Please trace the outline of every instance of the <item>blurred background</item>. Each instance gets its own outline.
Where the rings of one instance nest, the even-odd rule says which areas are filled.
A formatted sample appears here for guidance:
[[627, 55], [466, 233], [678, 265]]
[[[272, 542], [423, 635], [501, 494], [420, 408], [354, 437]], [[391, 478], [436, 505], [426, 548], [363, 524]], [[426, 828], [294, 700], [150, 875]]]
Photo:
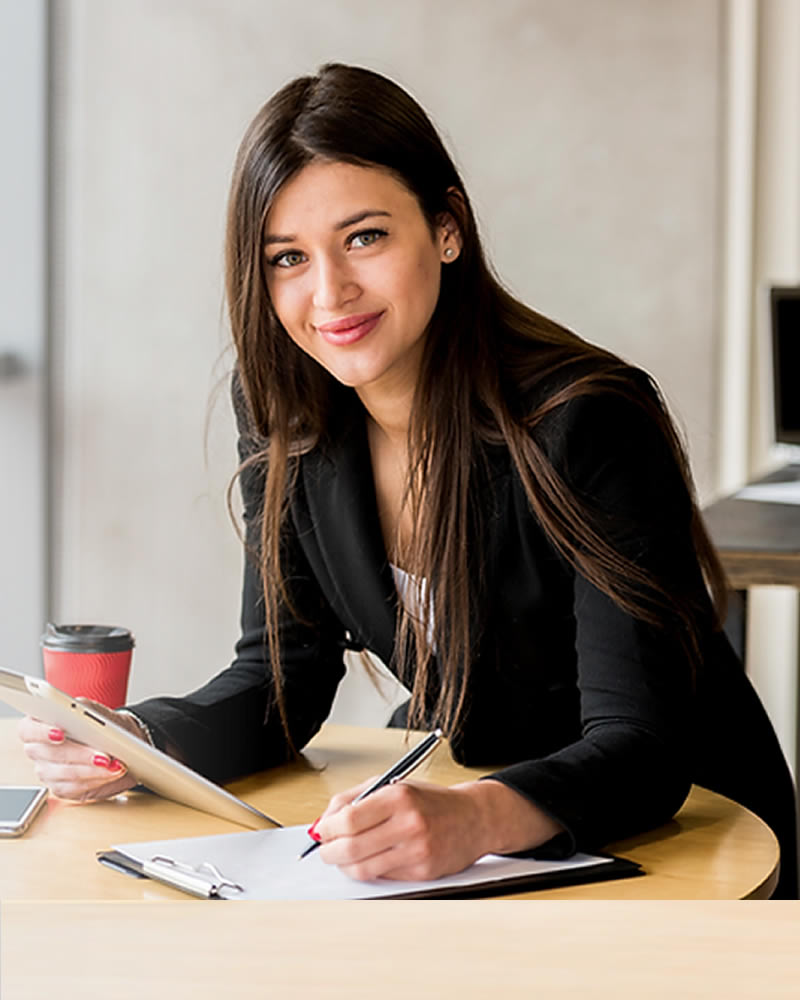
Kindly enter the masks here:
[[[366, 0], [0, 0], [0, 199], [0, 664], [39, 673], [39, 636], [46, 620], [127, 625], [137, 636], [130, 699], [193, 688], [228, 664], [237, 635], [242, 555], [223, 498], [237, 462], [226, 380], [231, 367], [222, 290], [222, 238], [227, 189], [238, 140], [259, 106], [283, 83], [332, 59], [357, 63], [390, 75], [417, 97], [441, 130], [461, 169], [498, 271], [517, 294], [535, 307], [649, 370], [657, 378], [685, 433], [701, 500], [706, 503], [781, 462], [772, 440], [767, 364], [767, 286], [800, 283], [800, 5], [792, 0], [419, 0], [380, 4]], [[762, 587], [750, 593], [749, 659], [791, 763], [795, 757], [798, 653], [796, 591]], [[356, 658], [335, 708], [338, 721], [381, 722], [398, 694], [373, 689]]]

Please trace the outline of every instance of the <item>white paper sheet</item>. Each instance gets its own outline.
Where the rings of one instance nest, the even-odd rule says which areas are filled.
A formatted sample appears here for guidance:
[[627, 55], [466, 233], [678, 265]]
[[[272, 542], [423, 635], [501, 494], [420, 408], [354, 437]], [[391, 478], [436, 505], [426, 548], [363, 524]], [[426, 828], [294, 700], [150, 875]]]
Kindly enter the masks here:
[[331, 900], [381, 898], [447, 888], [454, 890], [525, 876], [531, 877], [614, 862], [612, 858], [577, 853], [565, 861], [546, 861], [487, 855], [464, 871], [433, 882], [402, 882], [383, 879], [371, 882], [353, 881], [334, 866], [325, 864], [317, 851], [302, 859], [297, 856], [310, 842], [305, 825], [280, 829], [256, 831], [188, 839], [129, 843], [115, 846], [115, 850], [142, 863], [162, 855], [196, 868], [205, 862], [212, 862], [224, 877], [243, 886], [244, 892], [223, 888], [219, 894], [222, 898], [246, 900]]
[[745, 487], [734, 495], [735, 499], [786, 504], [800, 505], [800, 480], [758, 484]]

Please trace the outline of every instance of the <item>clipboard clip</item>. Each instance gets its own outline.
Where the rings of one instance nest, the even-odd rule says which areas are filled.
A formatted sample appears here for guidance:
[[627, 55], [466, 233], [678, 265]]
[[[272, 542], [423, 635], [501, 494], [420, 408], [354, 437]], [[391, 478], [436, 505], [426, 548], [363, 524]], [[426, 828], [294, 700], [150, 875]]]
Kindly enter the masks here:
[[219, 898], [220, 890], [227, 888], [236, 892], [244, 892], [244, 887], [224, 877], [216, 866], [209, 862], [204, 862], [195, 867], [164, 855], [157, 855], [142, 863], [142, 874], [176, 888], [201, 898]]

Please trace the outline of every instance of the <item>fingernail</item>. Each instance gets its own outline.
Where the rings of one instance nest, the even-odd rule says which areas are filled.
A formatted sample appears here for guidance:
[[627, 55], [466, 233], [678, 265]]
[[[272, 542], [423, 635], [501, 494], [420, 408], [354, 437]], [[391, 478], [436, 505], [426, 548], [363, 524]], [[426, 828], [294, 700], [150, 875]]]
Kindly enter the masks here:
[[108, 769], [112, 772], [119, 772], [125, 769], [125, 765], [120, 761], [116, 759], [112, 759]]
[[111, 762], [109, 757], [103, 754], [94, 754], [93, 761], [94, 765], [99, 767], [110, 768]]
[[321, 817], [318, 817], [314, 822], [308, 829], [308, 834], [311, 838], [317, 842], [321, 842], [321, 837], [316, 831], [316, 827]]
[[51, 728], [48, 732], [48, 737], [51, 742], [58, 743], [63, 742], [64, 738], [64, 733], [61, 729], [57, 728]]

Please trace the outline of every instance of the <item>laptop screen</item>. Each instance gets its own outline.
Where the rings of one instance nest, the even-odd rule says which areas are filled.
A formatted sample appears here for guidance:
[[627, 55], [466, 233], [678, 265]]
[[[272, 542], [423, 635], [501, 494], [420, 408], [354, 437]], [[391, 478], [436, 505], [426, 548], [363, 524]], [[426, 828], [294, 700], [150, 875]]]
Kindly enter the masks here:
[[800, 286], [787, 288], [773, 287], [771, 291], [772, 354], [775, 433], [776, 442], [782, 444], [800, 444]]

